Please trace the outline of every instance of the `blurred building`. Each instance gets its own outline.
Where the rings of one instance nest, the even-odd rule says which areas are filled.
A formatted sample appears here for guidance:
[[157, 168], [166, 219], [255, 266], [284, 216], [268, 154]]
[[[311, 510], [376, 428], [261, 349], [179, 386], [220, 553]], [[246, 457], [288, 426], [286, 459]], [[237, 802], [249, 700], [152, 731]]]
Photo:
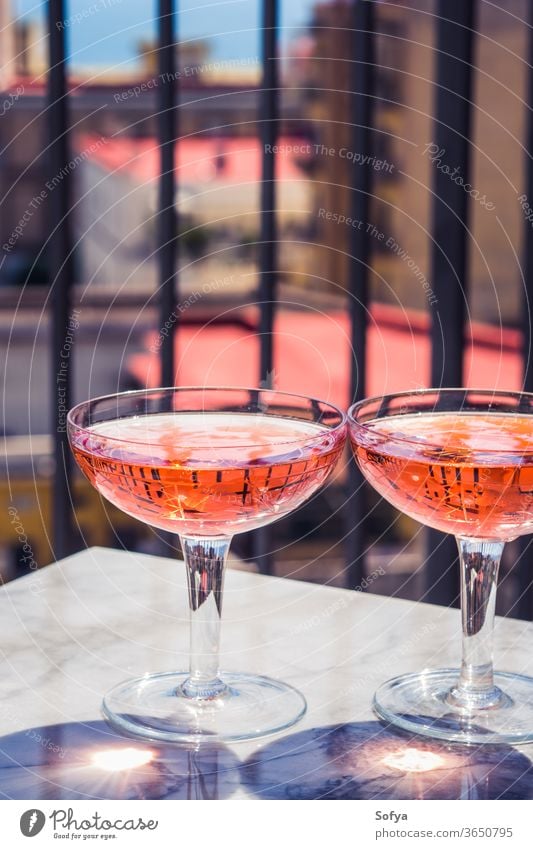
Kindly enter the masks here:
[[[33, 27], [19, 25], [11, 30], [22, 46], [6, 91], [22, 91], [10, 106], [9, 120], [0, 121], [0, 195], [3, 199], [0, 220], [0, 245], [7, 245], [0, 282], [18, 284], [27, 281], [46, 284], [46, 258], [44, 254], [34, 263], [48, 237], [47, 200], [51, 186], [56, 187], [70, 174], [72, 183], [73, 229], [80, 242], [76, 252], [76, 273], [79, 281], [95, 280], [119, 287], [139, 265], [137, 277], [148, 290], [154, 283], [154, 262], [157, 159], [156, 153], [158, 88], [163, 84], [175, 85], [179, 106], [179, 126], [187, 162], [194, 139], [197, 152], [204, 148], [193, 179], [191, 166], [179, 191], [178, 206], [195, 197], [196, 222], [203, 224], [210, 214], [221, 217], [219, 194], [203, 190], [230, 186], [228, 174], [238, 175], [228, 154], [233, 139], [241, 138], [243, 151], [242, 174], [233, 182], [231, 207], [224, 196], [223, 211], [226, 222], [233, 217], [247, 243], [254, 242], [258, 231], [257, 208], [260, 161], [257, 139], [250, 141], [250, 129], [257, 120], [257, 58], [216, 61], [211, 59], [207, 42], [179, 45], [176, 80], [160, 80], [155, 61], [155, 45], [141, 44], [141, 69], [127, 79], [110, 73], [70, 79], [71, 158], [61, 175], [50, 175], [47, 162], [46, 80], [39, 52], [45, 37]], [[283, 132], [303, 133], [298, 97], [294, 95], [283, 100]], [[139, 174], [138, 162], [147, 162], [148, 150], [152, 161], [148, 172], [140, 178], [147, 184], [132, 186], [133, 173]], [[281, 193], [298, 194], [304, 183], [288, 183]], [[114, 151], [112, 173], [104, 164], [103, 150]], [[204, 234], [192, 234], [187, 242], [199, 249]], [[246, 153], [254, 145], [254, 168]], [[302, 208], [301, 198], [295, 198], [292, 209]], [[247, 225], [242, 218], [250, 213], [255, 216]], [[131, 206], [133, 188], [138, 206]], [[91, 237], [97, 242], [93, 253]], [[87, 236], [91, 220], [95, 225]], [[186, 224], [191, 223], [185, 209]], [[116, 159], [119, 149], [123, 160]]]
[[12, 79], [15, 75], [14, 59], [15, 57], [15, 29], [11, 14], [10, 3], [8, 0], [4, 0], [0, 5], [0, 92], [8, 90]]
[[[318, 264], [312, 256], [310, 275], [316, 275], [320, 285], [327, 280], [334, 287], [347, 288], [349, 279], [350, 228], [338, 223], [339, 217], [352, 218], [352, 185], [354, 168], [372, 168], [375, 190], [391, 203], [400, 190], [401, 181], [394, 149], [394, 126], [400, 121], [401, 95], [398, 76], [381, 67], [377, 72], [378, 99], [375, 105], [376, 131], [373, 135], [373, 160], [367, 164], [363, 162], [360, 152], [354, 149], [353, 87], [354, 83], [353, 16], [353, 3], [346, 0], [335, 0], [314, 5], [311, 29], [314, 38], [308, 49], [312, 55], [305, 58], [305, 64], [308, 69], [308, 107], [313, 120], [314, 157], [309, 169], [315, 197], [315, 205], [312, 227], [316, 235]], [[371, 222], [382, 232], [391, 233], [391, 213], [388, 204], [374, 204]], [[398, 29], [401, 25], [394, 17], [387, 26]]]
[[[370, 236], [373, 255], [373, 294], [378, 300], [423, 309], [428, 307], [427, 291], [421, 283], [422, 277], [431, 284], [429, 267], [432, 187], [438, 160], [432, 161], [434, 95], [434, 3], [411, 0], [407, 3], [375, 4], [378, 23], [374, 150], [379, 166], [371, 162], [374, 196], [370, 222], [385, 239]], [[523, 189], [525, 152], [524, 119], [527, 26], [523, 26], [527, 10], [524, 0], [510, 0], [505, 4], [480, 4], [474, 91], [474, 114], [471, 186], [495, 207], [490, 212], [474, 199], [470, 201], [471, 312], [474, 318], [515, 324], [519, 319], [521, 298], [521, 272], [518, 258], [523, 236], [523, 219], [518, 198]], [[305, 60], [308, 72], [309, 111], [314, 120], [314, 141], [320, 146], [311, 172], [314, 192], [314, 222], [317, 246], [308, 264], [308, 275], [346, 288], [348, 278], [349, 231], [345, 225], [317, 216], [321, 208], [347, 216], [351, 214], [350, 182], [354, 161], [339, 151], [353, 149], [350, 87], [353, 61], [352, 26], [353, 4], [344, 0], [316, 4], [312, 22], [314, 61]], [[399, 249], [387, 250], [386, 241], [390, 236]]]
[[[435, 3], [422, 1], [374, 3], [378, 25], [375, 111], [372, 162], [362, 163], [353, 147], [352, 88], [353, 65], [352, 0], [335, 0], [315, 4], [308, 32], [297, 35], [282, 63], [284, 88], [281, 95], [282, 139], [301, 140], [304, 153], [291, 155], [298, 172], [297, 183], [285, 175], [279, 185], [280, 260], [283, 278], [304, 286], [343, 292], [348, 280], [350, 229], [319, 210], [350, 217], [353, 169], [371, 168], [374, 197], [368, 225], [373, 258], [372, 296], [379, 301], [425, 310], [429, 307], [432, 186], [437, 165], [427, 153], [433, 143]], [[471, 199], [471, 308], [474, 319], [516, 323], [520, 313], [521, 273], [519, 259], [525, 224], [518, 199], [524, 182], [524, 116], [526, 53], [525, 0], [509, 0], [503, 5], [480, 3], [476, 61], [472, 185], [495, 206], [491, 212]], [[72, 160], [65, 166], [72, 171], [75, 233], [85, 239], [90, 220], [100, 219], [97, 249], [80, 245], [77, 260], [78, 279], [97, 271], [102, 280], [120, 285], [151, 252], [150, 217], [154, 206], [153, 165], [146, 186], [131, 184], [132, 175], [103, 167], [104, 148], [124, 141], [121, 153], [141, 162], [157, 134], [156, 121], [159, 80], [154, 42], [140, 44], [140, 66], [127, 78], [112, 71], [71, 79]], [[0, 195], [3, 199], [0, 220], [0, 245], [5, 245], [23, 218], [23, 231], [10, 248], [0, 271], [0, 282], [22, 283], [33, 266], [31, 281], [46, 282], [46, 257], [32, 265], [47, 238], [46, 183], [59, 175], [49, 175], [46, 158], [45, 37], [33, 24], [10, 22], [6, 2], [0, 7], [1, 86], [7, 96], [22, 88], [0, 125]], [[202, 227], [208, 219], [209, 199], [213, 200], [212, 219], [220, 217], [219, 200], [224, 199], [224, 217], [238, 222], [235, 245], [253, 244], [256, 235], [259, 165], [232, 187], [231, 196], [223, 194], [229, 140], [240, 138], [247, 149], [258, 119], [258, 57], [219, 62], [212, 60], [209, 41], [198, 40], [178, 45], [179, 135], [205, 144], [203, 174], [179, 188], [178, 205], [183, 205], [186, 225], [193, 206]], [[208, 233], [190, 235], [190, 246], [197, 252]], [[243, 245], [240, 258], [248, 264], [254, 257]], [[127, 197], [139, 197], [139, 209], [128, 207]], [[153, 274], [145, 263], [147, 287], [152, 285]], [[88, 151], [87, 140], [99, 147]], [[135, 230], [141, 214], [145, 223]], [[83, 265], [90, 253], [92, 265]]]
[[[195, 80], [203, 87], [211, 85], [232, 85], [238, 88], [242, 86], [256, 86], [260, 78], [260, 60], [258, 56], [247, 56], [221, 59], [217, 59], [212, 56], [210, 40], [204, 39], [196, 39], [190, 41], [180, 42], [176, 47], [175, 62], [176, 76], [179, 80], [188, 84]], [[157, 78], [158, 72], [157, 41], [144, 41], [139, 45], [140, 65], [140, 76], [146, 79]]]
[[[186, 137], [176, 144], [176, 203], [179, 238], [180, 292], [194, 291], [222, 276], [231, 279], [230, 292], [253, 290], [257, 282], [253, 261], [259, 229], [259, 184], [261, 173], [262, 149], [257, 136], [232, 136], [199, 134]], [[96, 136], [79, 136], [79, 147], [92, 153], [80, 164], [77, 174], [78, 194], [87, 200], [80, 206], [77, 217], [78, 259], [79, 273], [85, 282], [94, 282], [112, 288], [125, 284], [143, 291], [153, 291], [157, 282], [157, 265], [155, 253], [159, 163], [159, 150], [156, 139], [113, 138], [100, 145]], [[280, 224], [285, 227], [303, 226], [307, 218], [311, 197], [309, 181], [298, 163], [298, 150], [309, 148], [299, 137], [283, 136], [279, 139], [277, 170], [279, 181], [278, 203]]]
[[15, 62], [17, 75], [35, 79], [44, 78], [47, 72], [48, 64], [48, 40], [39, 22], [31, 19], [21, 18], [12, 24], [15, 41]]

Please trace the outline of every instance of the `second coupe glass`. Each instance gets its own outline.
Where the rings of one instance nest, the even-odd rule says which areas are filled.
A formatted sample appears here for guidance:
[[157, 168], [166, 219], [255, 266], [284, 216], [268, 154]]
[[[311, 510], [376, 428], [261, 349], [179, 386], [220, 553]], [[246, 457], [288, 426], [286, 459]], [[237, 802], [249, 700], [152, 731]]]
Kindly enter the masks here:
[[498, 569], [505, 542], [533, 531], [533, 394], [444, 388], [368, 399], [354, 405], [349, 412], [349, 427], [355, 457], [365, 477], [388, 502], [423, 524], [456, 535], [460, 554], [463, 655], [461, 669], [430, 670], [401, 676], [382, 684], [375, 696], [375, 709], [380, 717], [408, 731], [442, 739], [472, 743], [512, 743], [533, 741], [533, 679], [517, 673], [493, 672], [492, 643]]

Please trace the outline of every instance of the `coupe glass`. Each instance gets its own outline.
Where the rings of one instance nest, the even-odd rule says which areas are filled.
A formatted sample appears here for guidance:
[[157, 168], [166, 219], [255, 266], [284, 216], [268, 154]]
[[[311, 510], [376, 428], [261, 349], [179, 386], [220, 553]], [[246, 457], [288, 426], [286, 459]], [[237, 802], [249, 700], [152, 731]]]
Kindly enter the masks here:
[[354, 454], [364, 476], [385, 499], [417, 521], [456, 536], [460, 555], [463, 650], [462, 667], [402, 675], [383, 684], [375, 695], [374, 706], [378, 716], [408, 731], [442, 739], [468, 742], [515, 743], [533, 740], [533, 679], [517, 674], [493, 671], [493, 630], [498, 569], [505, 542], [533, 531], [533, 398], [532, 394], [460, 389], [432, 389], [363, 400], [349, 410], [349, 428]]
[[69, 441], [78, 464], [93, 486], [105, 497], [128, 514], [155, 527], [179, 534], [187, 570], [190, 608], [190, 671], [149, 674], [120, 684], [104, 697], [103, 713], [113, 725], [134, 736], [171, 742], [250, 739], [279, 731], [295, 723], [306, 711], [305, 699], [297, 690], [283, 683], [258, 675], [231, 672], [219, 674], [218, 661], [224, 570], [232, 535], [260, 527], [295, 510], [327, 480], [341, 453], [346, 437], [345, 415], [336, 408], [319, 400], [270, 390], [231, 388], [169, 388], [116, 394], [84, 402], [69, 412], [68, 420]]

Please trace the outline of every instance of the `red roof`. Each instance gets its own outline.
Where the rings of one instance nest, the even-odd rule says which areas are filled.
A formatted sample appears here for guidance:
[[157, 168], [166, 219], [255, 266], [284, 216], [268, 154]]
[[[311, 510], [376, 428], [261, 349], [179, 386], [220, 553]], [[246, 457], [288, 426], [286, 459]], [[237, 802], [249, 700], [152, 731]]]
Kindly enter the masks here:
[[[182, 182], [189, 181], [195, 183], [216, 181], [220, 183], [236, 184], [259, 181], [261, 173], [262, 146], [260, 140], [253, 136], [233, 137], [213, 136], [184, 138], [176, 143], [176, 178]], [[137, 139], [124, 137], [110, 140], [97, 146], [87, 158], [93, 159], [109, 171], [126, 172], [142, 183], [158, 178], [160, 166], [160, 148], [156, 139]], [[299, 137], [282, 136], [278, 141], [279, 151], [276, 157], [276, 177], [281, 180], [301, 180], [304, 175], [295, 160], [302, 157], [293, 149], [309, 146]], [[102, 140], [85, 135], [78, 142], [79, 148], [88, 151], [92, 144]]]
[[[348, 404], [351, 355], [349, 319], [345, 313], [337, 312], [329, 314], [317, 311], [295, 312], [279, 311], [275, 324], [273, 385], [276, 389], [311, 395], [344, 407]], [[420, 313], [404, 311], [376, 304], [372, 309], [369, 321], [367, 395], [377, 395], [429, 386], [430, 366], [430, 344], [427, 318]], [[181, 324], [176, 335], [176, 385], [229, 385], [256, 386], [259, 370], [259, 343], [256, 334], [240, 326], [214, 324], [200, 326]], [[473, 387], [516, 390], [521, 388], [520, 334], [515, 331], [474, 324], [466, 347], [465, 385]], [[126, 363], [127, 370], [141, 386], [154, 387], [160, 385], [157, 332], [146, 336], [146, 352], [131, 356]]]

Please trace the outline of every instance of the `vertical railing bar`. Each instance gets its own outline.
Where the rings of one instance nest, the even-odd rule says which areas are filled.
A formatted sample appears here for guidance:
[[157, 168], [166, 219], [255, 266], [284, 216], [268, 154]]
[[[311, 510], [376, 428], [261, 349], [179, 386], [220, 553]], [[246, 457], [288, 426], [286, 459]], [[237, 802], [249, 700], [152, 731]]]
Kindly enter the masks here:
[[[462, 386], [468, 263], [468, 195], [460, 182], [452, 180], [444, 168], [434, 168], [433, 183], [431, 278], [436, 301], [432, 311], [432, 342], [431, 385], [437, 387]], [[437, 13], [436, 100], [434, 127], [434, 143], [443, 162], [460, 173], [464, 184], [469, 181], [470, 166], [474, 44], [475, 2], [455, 3], [439, 0]], [[450, 604], [456, 600], [459, 583], [456, 569], [457, 549], [452, 537], [445, 538], [438, 532], [430, 530], [427, 535], [427, 562], [426, 567], [427, 601]]]
[[[533, 392], [533, 329], [532, 325], [533, 317], [532, 311], [533, 301], [533, 240], [531, 236], [531, 223], [526, 219], [523, 226], [524, 283], [524, 304], [523, 341], [523, 389], [528, 392]], [[526, 177], [526, 194], [530, 204], [533, 197], [533, 6], [530, 6], [530, 14], [528, 38], [528, 62], [526, 130], [527, 136], [526, 148], [527, 152], [525, 173]]]
[[[259, 331], [260, 359], [259, 384], [266, 388], [273, 388], [273, 329], [277, 288], [277, 249], [275, 159], [275, 145], [278, 137], [279, 123], [278, 59], [277, 54], [279, 0], [263, 0], [261, 36], [262, 42], [262, 76], [259, 103], [259, 122], [262, 151], [262, 166], [260, 200], [260, 232], [258, 257], [259, 271], [259, 288], [258, 293], [260, 308]], [[273, 569], [273, 557], [270, 551], [270, 534], [268, 528], [260, 528], [253, 535], [254, 559], [262, 573], [269, 574]]]
[[[176, 384], [175, 343], [178, 326], [176, 304], [178, 294], [177, 255], [177, 229], [175, 152], [178, 128], [177, 108], [178, 74], [176, 74], [177, 0], [158, 0], [158, 71], [157, 126], [160, 157], [160, 167], [158, 193], [157, 244], [160, 330], [165, 329], [160, 335], [161, 343], [159, 351], [160, 373], [160, 385], [164, 387]], [[177, 537], [171, 533], [158, 532], [158, 549], [162, 555], [169, 555], [176, 547]], [[173, 409], [173, 401], [168, 400], [169, 409]]]
[[169, 329], [161, 337], [160, 358], [161, 386], [173, 386], [175, 382], [175, 334], [177, 327], [175, 308], [177, 295], [177, 213], [175, 205], [175, 151], [178, 127], [176, 101], [177, 91], [176, 56], [176, 36], [177, 0], [158, 0], [158, 138], [160, 150], [160, 165], [157, 232], [158, 244], [160, 327]]
[[[524, 285], [523, 308], [523, 389], [528, 392], [533, 392], [533, 330], [532, 326], [533, 316], [533, 242], [530, 222], [525, 218], [523, 228]], [[531, 555], [532, 535], [519, 538], [520, 557], [515, 566], [517, 581], [517, 603], [511, 614], [529, 620], [533, 617], [533, 588], [531, 572], [528, 561]], [[528, 62], [526, 131], [527, 135], [527, 154], [525, 171], [526, 181], [525, 193], [530, 204], [533, 197], [533, 3], [529, 7], [527, 58]]]
[[[375, 47], [375, 15], [372, 0], [356, 0], [353, 5], [353, 58], [352, 65], [353, 117], [353, 150], [364, 159], [372, 154], [372, 135]], [[367, 331], [369, 296], [370, 262], [370, 240], [364, 227], [351, 229], [349, 284], [349, 306], [352, 352], [350, 384], [350, 398], [353, 403], [364, 398], [366, 391]], [[364, 575], [364, 521], [366, 509], [366, 486], [354, 460], [350, 457], [348, 472], [348, 489], [346, 503], [346, 535], [345, 539], [346, 575], [346, 586], [351, 587], [360, 586]], [[353, 177], [351, 187], [353, 219], [368, 224], [372, 191], [371, 168], [356, 168], [349, 171]]]
[[62, 23], [65, 19], [65, 0], [49, 0], [47, 6], [49, 68], [48, 77], [48, 123], [49, 141], [48, 164], [51, 178], [61, 173], [61, 186], [48, 194], [50, 235], [48, 246], [48, 260], [51, 290], [51, 395], [52, 407], [51, 424], [53, 431], [55, 470], [52, 487], [52, 538], [55, 559], [61, 559], [73, 551], [75, 541], [71, 494], [72, 462], [66, 430], [65, 412], [72, 404], [72, 357], [66, 363], [62, 354], [71, 310], [72, 252], [71, 224], [69, 219], [71, 178], [69, 169], [65, 167], [69, 161], [65, 29]]
[[262, 148], [262, 168], [260, 202], [259, 286], [260, 316], [259, 330], [260, 334], [260, 381], [263, 386], [270, 388], [272, 381], [273, 353], [273, 338], [272, 334], [275, 309], [277, 264], [276, 225], [276, 213], [275, 156], [274, 149], [278, 135], [279, 116], [278, 111], [278, 63], [277, 58], [278, 0], [263, 0], [262, 9], [262, 76], [259, 107], [260, 136]]

